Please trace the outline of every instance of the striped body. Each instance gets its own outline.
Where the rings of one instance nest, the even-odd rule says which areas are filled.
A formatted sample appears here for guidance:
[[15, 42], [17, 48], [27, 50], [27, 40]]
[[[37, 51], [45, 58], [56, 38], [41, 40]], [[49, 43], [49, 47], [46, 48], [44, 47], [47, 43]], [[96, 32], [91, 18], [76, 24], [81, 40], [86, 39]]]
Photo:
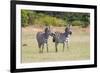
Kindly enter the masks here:
[[62, 43], [63, 45], [63, 52], [66, 44], [67, 48], [69, 48], [68, 44], [70, 35], [72, 34], [72, 32], [69, 28], [65, 28], [65, 32], [63, 33], [59, 32], [55, 32], [53, 35], [53, 42], [55, 43], [56, 53], [58, 50], [57, 51], [58, 48], [57, 47], [59, 43]]
[[47, 53], [48, 51], [48, 39], [51, 32], [50, 33], [50, 28], [46, 27], [48, 28], [45, 28], [44, 32], [38, 32], [36, 36], [37, 41], [39, 49], [40, 54], [42, 51], [43, 53], [44, 46], [46, 43]]

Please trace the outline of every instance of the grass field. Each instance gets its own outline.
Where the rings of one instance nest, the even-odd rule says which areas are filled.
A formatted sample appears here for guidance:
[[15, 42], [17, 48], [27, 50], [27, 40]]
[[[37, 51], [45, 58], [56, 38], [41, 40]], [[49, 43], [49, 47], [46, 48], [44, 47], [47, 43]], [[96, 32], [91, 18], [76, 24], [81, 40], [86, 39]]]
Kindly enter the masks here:
[[[64, 45], [60, 44], [59, 43], [58, 50], [57, 54], [55, 51], [55, 47], [53, 42], [52, 41], [52, 37], [49, 38], [49, 43], [48, 41], [49, 47], [49, 53], [46, 52], [46, 47], [43, 52], [44, 53], [39, 53], [39, 50], [36, 39], [36, 33], [39, 31], [43, 31], [43, 30], [42, 26], [40, 29], [40, 27], [28, 26], [29, 27], [22, 28], [22, 50], [21, 48], [22, 56], [22, 63], [40, 62], [55, 61], [66, 61], [64, 60], [68, 61], [71, 60], [69, 61], [74, 60], [85, 60], [90, 59], [90, 35], [89, 28], [88, 28], [72, 27], [72, 32], [73, 32], [70, 38], [69, 45], [69, 50], [66, 46], [64, 53], [63, 51], [63, 47], [62, 46]], [[58, 31], [62, 32], [64, 31], [64, 27], [52, 27], [53, 29], [53, 31]]]

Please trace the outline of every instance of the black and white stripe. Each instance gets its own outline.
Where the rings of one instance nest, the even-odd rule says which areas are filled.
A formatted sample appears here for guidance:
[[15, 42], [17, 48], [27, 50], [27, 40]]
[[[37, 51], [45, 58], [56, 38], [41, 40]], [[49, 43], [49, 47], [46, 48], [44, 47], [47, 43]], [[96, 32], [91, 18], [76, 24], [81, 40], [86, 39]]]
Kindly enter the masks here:
[[59, 43], [62, 43], [63, 45], [63, 52], [66, 44], [67, 48], [69, 48], [68, 43], [70, 36], [72, 33], [71, 29], [69, 28], [71, 27], [66, 27], [65, 30], [65, 32], [61, 33], [62, 32], [57, 32], [53, 33], [53, 41], [55, 44], [56, 51], [57, 53], [58, 49], [57, 47]]
[[44, 46], [46, 43], [47, 53], [48, 51], [48, 40], [50, 33], [51, 35], [50, 27], [46, 27], [44, 31], [45, 32], [38, 32], [36, 36], [36, 37], [38, 44], [40, 54], [42, 51], [43, 53]]

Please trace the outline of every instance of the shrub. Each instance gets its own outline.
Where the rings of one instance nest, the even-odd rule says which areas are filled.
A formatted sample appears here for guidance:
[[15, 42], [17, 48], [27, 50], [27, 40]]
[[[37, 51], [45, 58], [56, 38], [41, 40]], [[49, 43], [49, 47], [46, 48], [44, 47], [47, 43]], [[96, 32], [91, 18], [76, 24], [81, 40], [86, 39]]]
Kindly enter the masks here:
[[89, 26], [89, 23], [88, 22], [84, 22], [81, 26], [83, 28], [85, 28]]
[[34, 25], [34, 24], [38, 26], [42, 26], [46, 25], [46, 26], [50, 25], [55, 26], [66, 26], [67, 24], [68, 23], [74, 25], [72, 26], [76, 26], [87, 27], [90, 23], [90, 14], [86, 13], [75, 13], [71, 12], [73, 13], [69, 12], [54, 12], [50, 11], [52, 12], [44, 11], [46, 12], [42, 11], [38, 11], [26, 10], [21, 10], [21, 23], [23, 27], [30, 25]]
[[65, 21], [61, 19], [59, 19], [55, 17], [50, 17], [52, 16], [45, 15], [45, 16], [37, 18], [36, 20], [35, 18], [35, 24], [39, 25], [43, 25], [50, 26], [48, 25], [57, 26], [62, 26], [66, 25]]
[[75, 20], [76, 21], [72, 21], [72, 26], [80, 26], [84, 23], [83, 22]]
[[28, 24], [28, 18], [27, 11], [23, 10], [21, 12], [21, 23], [23, 27], [27, 26]]

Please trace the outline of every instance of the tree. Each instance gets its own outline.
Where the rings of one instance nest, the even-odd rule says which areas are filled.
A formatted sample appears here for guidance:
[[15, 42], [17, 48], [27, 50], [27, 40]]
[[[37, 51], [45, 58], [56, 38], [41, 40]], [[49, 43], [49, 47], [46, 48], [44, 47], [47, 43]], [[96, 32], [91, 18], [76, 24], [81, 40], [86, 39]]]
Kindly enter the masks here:
[[73, 12], [63, 12], [49, 11], [40, 11], [26, 10], [22, 10], [21, 13], [21, 20], [22, 26], [32, 25], [36, 25], [34, 24], [41, 26], [41, 25], [45, 25], [60, 26], [66, 26], [67, 24], [71, 24], [75, 26], [87, 27], [90, 23], [90, 14], [89, 13], [85, 13]]
[[21, 23], [23, 27], [27, 26], [28, 24], [28, 18], [27, 11], [25, 10], [21, 10]]
[[30, 25], [34, 25], [35, 20], [34, 20], [36, 17], [36, 12], [32, 11], [28, 11], [28, 24]]

